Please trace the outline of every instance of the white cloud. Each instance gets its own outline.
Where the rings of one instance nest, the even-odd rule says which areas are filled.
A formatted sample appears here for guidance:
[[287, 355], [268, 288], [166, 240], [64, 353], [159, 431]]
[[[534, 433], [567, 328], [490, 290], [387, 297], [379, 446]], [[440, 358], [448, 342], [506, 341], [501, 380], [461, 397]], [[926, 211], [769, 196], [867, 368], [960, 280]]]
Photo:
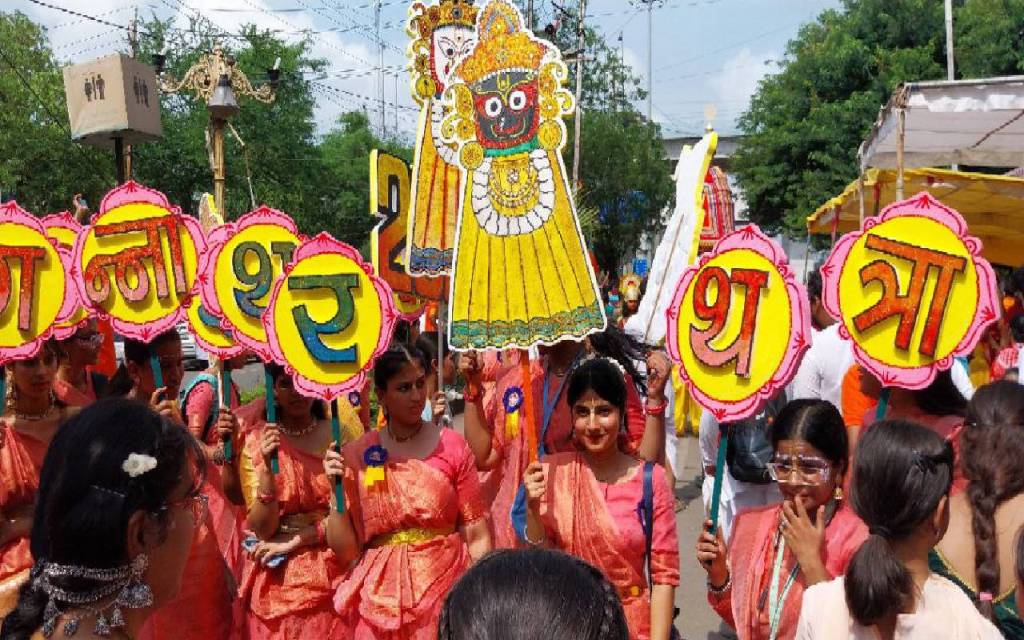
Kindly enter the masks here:
[[720, 72], [713, 75], [708, 82], [713, 94], [713, 102], [716, 106], [719, 115], [716, 119], [722, 122], [725, 115], [730, 121], [741, 110], [745, 108], [756, 89], [758, 81], [775, 68], [770, 63], [776, 56], [770, 52], [752, 53], [748, 48], [744, 48], [725, 61]]

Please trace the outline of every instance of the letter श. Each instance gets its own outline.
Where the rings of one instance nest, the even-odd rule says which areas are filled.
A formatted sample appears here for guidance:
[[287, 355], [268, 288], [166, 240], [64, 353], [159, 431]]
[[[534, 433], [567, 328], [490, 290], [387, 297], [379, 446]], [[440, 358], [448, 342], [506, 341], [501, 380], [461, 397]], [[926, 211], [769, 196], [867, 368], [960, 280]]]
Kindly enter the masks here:
[[172, 328], [183, 320], [195, 286], [199, 255], [206, 246], [198, 221], [191, 217], [183, 215], [178, 207], [172, 207], [164, 194], [134, 182], [129, 182], [112, 190], [103, 198], [98, 212], [76, 241], [73, 264], [75, 278], [83, 304], [99, 316], [110, 318], [115, 331], [127, 337], [144, 341]]
[[822, 268], [823, 302], [829, 314], [841, 321], [840, 335], [853, 340], [855, 359], [885, 385], [916, 389], [926, 387], [940, 370], [949, 369], [955, 358], [971, 353], [986, 327], [999, 317], [999, 300], [993, 268], [981, 256], [981, 241], [969, 235], [966, 223], [960, 214], [923, 192], [910, 199], [887, 206], [879, 216], [867, 219], [860, 231], [842, 236]]
[[43, 342], [53, 334], [56, 325], [70, 319], [78, 305], [77, 293], [68, 275], [71, 271], [70, 252], [49, 238], [41, 221], [12, 201], [0, 206], [0, 364], [13, 360], [33, 357], [39, 350]]
[[270, 207], [262, 206], [235, 221], [216, 228], [209, 235], [207, 248], [200, 260], [199, 294], [209, 319], [217, 318], [221, 331], [229, 332], [235, 343], [253, 351], [265, 361], [273, 359], [263, 320], [274, 284], [284, 271], [287, 264], [292, 261], [296, 247], [304, 240], [292, 218], [286, 214]]
[[710, 253], [706, 253], [683, 273], [667, 311], [667, 348], [672, 359], [680, 365], [680, 374], [695, 400], [712, 413], [719, 422], [735, 421], [756, 414], [767, 400], [786, 385], [795, 373], [803, 353], [809, 347], [810, 317], [806, 293], [790, 270], [784, 251], [753, 224], [723, 238]]
[[398, 316], [392, 291], [383, 279], [373, 274], [372, 267], [364, 262], [356, 250], [324, 232], [295, 248], [294, 257], [274, 286], [263, 320], [274, 360], [284, 366], [293, 377], [295, 388], [304, 395], [329, 400], [361, 387], [373, 362], [386, 349]]

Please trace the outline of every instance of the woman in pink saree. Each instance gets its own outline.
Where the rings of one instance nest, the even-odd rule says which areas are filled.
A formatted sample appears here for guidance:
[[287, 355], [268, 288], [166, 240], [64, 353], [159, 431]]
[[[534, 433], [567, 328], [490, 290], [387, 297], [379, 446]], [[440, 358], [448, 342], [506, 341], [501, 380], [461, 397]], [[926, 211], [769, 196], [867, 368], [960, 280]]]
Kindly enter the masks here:
[[[674, 592], [679, 583], [678, 549], [673, 496], [663, 467], [653, 463], [642, 463], [621, 450], [620, 436], [625, 431], [627, 383], [615, 362], [602, 358], [585, 360], [572, 374], [566, 395], [572, 414], [573, 438], [578, 451], [550, 455], [541, 463], [532, 463], [526, 470], [525, 481], [528, 503], [525, 541], [533, 545], [549, 544], [599, 567], [619, 593], [632, 640], [668, 640], [672, 628]], [[671, 365], [663, 356], [654, 356], [649, 362], [649, 394], [648, 417], [662, 422], [667, 405], [663, 393]], [[640, 509], [650, 512], [649, 521], [638, 516]]]
[[664, 433], [647, 429], [640, 393], [648, 393], [633, 362], [644, 357], [638, 345], [616, 328], [590, 336], [586, 345], [571, 341], [562, 341], [549, 348], [543, 348], [541, 360], [530, 362], [530, 380], [534, 410], [532, 416], [524, 416], [521, 408], [524, 388], [522, 366], [508, 367], [498, 381], [490, 402], [485, 402], [485, 385], [486, 361], [478, 354], [464, 354], [460, 359], [460, 368], [467, 381], [466, 392], [465, 433], [480, 472], [484, 503], [490, 505], [492, 531], [495, 548], [512, 548], [520, 545], [512, 526], [510, 512], [529, 460], [529, 453], [526, 448], [526, 425], [535, 424], [541, 443], [541, 455], [575, 451], [570, 410], [563, 397], [571, 370], [581, 361], [588, 351], [613, 358], [627, 371], [627, 428], [622, 437], [623, 451], [640, 459], [663, 462]]
[[370, 432], [338, 453], [329, 449], [323, 461], [328, 477], [344, 478], [345, 506], [343, 513], [334, 504], [327, 522], [327, 541], [343, 567], [351, 567], [339, 583], [333, 602], [346, 638], [357, 640], [432, 640], [437, 637], [438, 619], [444, 596], [469, 565], [492, 549], [472, 454], [462, 436], [437, 424], [443, 412], [443, 398], [434, 399], [434, 423], [421, 420], [425, 399], [425, 374], [430, 365], [416, 347], [395, 345], [377, 359], [374, 375], [378, 398], [388, 418], [384, 430]]
[[696, 556], [708, 573], [708, 601], [725, 622], [735, 629], [741, 640], [790, 640], [795, 637], [803, 593], [809, 587], [843, 574], [849, 562], [867, 536], [867, 528], [842, 500], [842, 488], [848, 460], [848, 443], [844, 420], [832, 403], [820, 400], [795, 400], [785, 406], [773, 424], [772, 437], [775, 455], [768, 467], [786, 499], [782, 504], [753, 509], [738, 515], [727, 547], [719, 532], [715, 537], [706, 530], [697, 543]]

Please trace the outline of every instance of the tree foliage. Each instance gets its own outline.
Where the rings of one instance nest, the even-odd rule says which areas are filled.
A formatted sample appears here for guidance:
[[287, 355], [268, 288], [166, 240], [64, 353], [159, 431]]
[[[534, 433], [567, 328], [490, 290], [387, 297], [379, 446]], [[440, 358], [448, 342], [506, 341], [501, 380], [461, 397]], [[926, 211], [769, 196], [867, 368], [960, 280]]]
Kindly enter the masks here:
[[[732, 164], [746, 199], [751, 220], [767, 228], [801, 236], [806, 232], [805, 217], [857, 176], [856, 152], [885, 101], [900, 82], [946, 78], [943, 3], [932, 0], [844, 0], [842, 9], [823, 12], [814, 22], [806, 24], [789, 44], [778, 72], [762, 80], [739, 124], [744, 135]], [[1023, 59], [1020, 27], [1024, 22], [1024, 0], [971, 0], [956, 7], [956, 51], [962, 75], [972, 77], [1021, 72]]]
[[97, 148], [80, 146], [71, 141], [61, 69], [48, 46], [41, 28], [21, 13], [0, 13], [0, 123], [0, 196], [4, 200], [16, 199], [23, 208], [41, 215], [71, 208], [71, 197], [79, 192], [91, 199], [113, 186], [115, 178], [111, 154]]

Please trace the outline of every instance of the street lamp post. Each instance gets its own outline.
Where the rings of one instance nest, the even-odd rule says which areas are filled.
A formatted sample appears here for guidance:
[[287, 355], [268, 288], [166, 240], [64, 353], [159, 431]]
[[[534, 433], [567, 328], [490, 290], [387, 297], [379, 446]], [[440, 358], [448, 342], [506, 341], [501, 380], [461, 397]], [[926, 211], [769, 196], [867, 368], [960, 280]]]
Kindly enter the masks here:
[[225, 54], [219, 45], [215, 45], [212, 52], [203, 56], [188, 70], [179, 82], [162, 71], [166, 58], [164, 53], [154, 55], [154, 61], [160, 80], [161, 91], [171, 94], [186, 90], [205, 100], [210, 117], [211, 147], [211, 166], [214, 182], [214, 199], [217, 209], [225, 216], [225, 178], [224, 130], [228, 120], [240, 111], [235, 92], [266, 104], [274, 102], [280, 74], [280, 57], [275, 62], [275, 66], [267, 71], [270, 83], [254, 87], [246, 75], [236, 67], [234, 58]]

